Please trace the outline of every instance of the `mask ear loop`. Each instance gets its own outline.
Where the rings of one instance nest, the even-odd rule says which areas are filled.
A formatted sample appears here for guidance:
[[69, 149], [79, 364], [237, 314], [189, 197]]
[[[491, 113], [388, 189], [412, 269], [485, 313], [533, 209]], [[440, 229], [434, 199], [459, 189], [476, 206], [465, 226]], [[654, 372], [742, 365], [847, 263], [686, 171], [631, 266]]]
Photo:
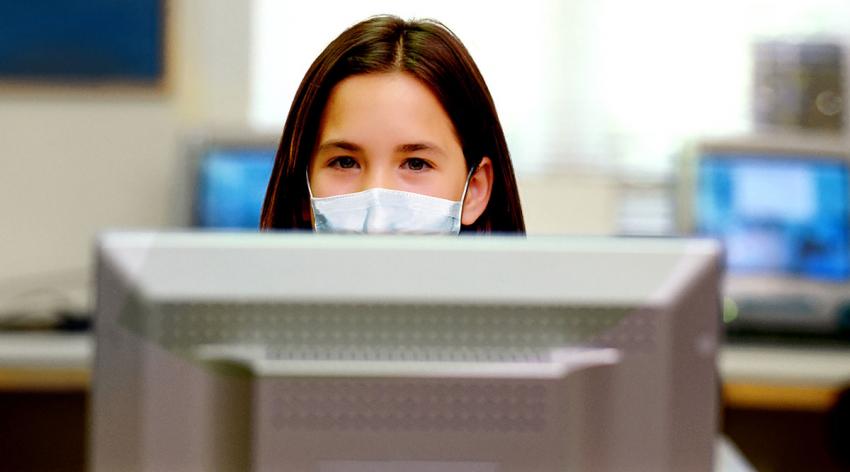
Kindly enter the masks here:
[[481, 163], [480, 162], [471, 168], [466, 179], [460, 202], [460, 208], [458, 218], [459, 221], [462, 221], [463, 211], [465, 204], [465, 199], [467, 194], [468, 188], [470, 182], [472, 177], [479, 168]]
[[309, 176], [309, 170], [305, 170], [305, 176], [309, 198], [312, 200], [314, 197], [312, 193]]
[[308, 192], [311, 221], [311, 225], [314, 231], [316, 230], [315, 218], [315, 214], [313, 205], [313, 201], [314, 197], [312, 193], [309, 176], [309, 169], [305, 169], [305, 178]]

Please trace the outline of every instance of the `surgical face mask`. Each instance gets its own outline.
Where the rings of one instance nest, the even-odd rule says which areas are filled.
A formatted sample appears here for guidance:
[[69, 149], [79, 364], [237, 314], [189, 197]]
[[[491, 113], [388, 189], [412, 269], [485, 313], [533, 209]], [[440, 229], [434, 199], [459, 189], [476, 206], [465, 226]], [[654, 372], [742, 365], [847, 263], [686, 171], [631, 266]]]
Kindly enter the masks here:
[[410, 192], [380, 188], [373, 188], [355, 193], [319, 198], [313, 196], [308, 182], [314, 229], [319, 233], [407, 234], [458, 234], [460, 230], [463, 204], [473, 170], [468, 174], [460, 202]]

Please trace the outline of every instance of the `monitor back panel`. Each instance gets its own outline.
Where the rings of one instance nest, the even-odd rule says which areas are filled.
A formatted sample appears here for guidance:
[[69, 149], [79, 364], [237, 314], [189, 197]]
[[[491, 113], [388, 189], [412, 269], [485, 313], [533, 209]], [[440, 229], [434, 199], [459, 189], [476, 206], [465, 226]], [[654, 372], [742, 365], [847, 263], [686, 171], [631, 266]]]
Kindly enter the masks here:
[[719, 250], [709, 242], [543, 238], [325, 238], [312, 235], [134, 234], [105, 236], [100, 245], [96, 364], [93, 400], [93, 470], [166, 470], [409, 471], [712, 470], [717, 392], [715, 365], [720, 269]]

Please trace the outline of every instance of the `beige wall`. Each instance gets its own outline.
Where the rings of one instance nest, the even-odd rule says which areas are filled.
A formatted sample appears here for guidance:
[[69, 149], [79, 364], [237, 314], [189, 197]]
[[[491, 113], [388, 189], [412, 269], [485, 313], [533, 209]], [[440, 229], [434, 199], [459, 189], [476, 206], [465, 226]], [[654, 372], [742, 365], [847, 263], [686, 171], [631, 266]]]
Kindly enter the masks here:
[[84, 297], [91, 272], [93, 236], [104, 228], [161, 227], [180, 223], [174, 203], [181, 193], [182, 136], [187, 131], [206, 126], [246, 126], [250, 79], [250, 1], [210, 0], [171, 0], [168, 4], [168, 78], [160, 90], [69, 87], [40, 88], [0, 83], [0, 293], [0, 312], [9, 311], [17, 292], [44, 289], [61, 279], [62, 287], [80, 287], [74, 298]]
[[12, 276], [78, 268], [88, 265], [91, 239], [98, 229], [111, 226], [161, 226], [167, 222], [168, 210], [167, 192], [174, 184], [171, 171], [175, 154], [176, 125], [168, 98], [127, 96], [113, 97], [62, 94], [47, 96], [33, 94], [20, 98], [3, 97], [0, 107], [0, 127], [5, 135], [0, 142], [0, 214], [4, 215], [0, 271], [4, 279]]
[[576, 169], [568, 173], [566, 172], [543, 176], [521, 176], [518, 182], [528, 234], [550, 234], [599, 235], [612, 234], [616, 228], [617, 202], [618, 191], [615, 179], [609, 174], [598, 171]]

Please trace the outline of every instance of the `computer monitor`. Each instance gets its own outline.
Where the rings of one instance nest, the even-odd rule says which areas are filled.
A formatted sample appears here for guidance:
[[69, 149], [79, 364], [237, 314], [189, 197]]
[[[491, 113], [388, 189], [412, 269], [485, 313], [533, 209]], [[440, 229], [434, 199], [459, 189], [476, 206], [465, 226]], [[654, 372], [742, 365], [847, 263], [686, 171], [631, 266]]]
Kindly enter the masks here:
[[190, 182], [184, 187], [192, 193], [188, 197], [192, 204], [191, 226], [211, 230], [250, 230], [259, 228], [261, 210], [272, 169], [278, 144], [274, 137], [249, 133], [219, 134], [200, 138], [190, 146], [191, 169]]
[[550, 472], [567, 470], [712, 471], [718, 385], [715, 371], [719, 310], [720, 250], [711, 240], [532, 237], [426, 237], [204, 232], [200, 233], [110, 233], [98, 239], [96, 346], [92, 407], [92, 470], [280, 470], [296, 472], [474, 472]]
[[685, 188], [692, 194], [685, 199], [690, 223], [685, 228], [686, 233], [715, 238], [724, 245], [728, 270], [725, 291], [729, 298], [728, 320], [733, 331], [837, 334], [845, 321], [840, 318], [850, 305], [850, 195], [850, 144], [824, 135], [756, 135], [736, 138], [708, 140], [701, 142], [691, 164], [692, 182]]
[[738, 273], [780, 273], [827, 280], [845, 280], [850, 278], [850, 204], [848, 188], [849, 167], [847, 161], [826, 157], [803, 156], [792, 153], [784, 154], [750, 153], [740, 152], [703, 154], [698, 166], [697, 201], [697, 234], [719, 238], [724, 242], [729, 270]]

